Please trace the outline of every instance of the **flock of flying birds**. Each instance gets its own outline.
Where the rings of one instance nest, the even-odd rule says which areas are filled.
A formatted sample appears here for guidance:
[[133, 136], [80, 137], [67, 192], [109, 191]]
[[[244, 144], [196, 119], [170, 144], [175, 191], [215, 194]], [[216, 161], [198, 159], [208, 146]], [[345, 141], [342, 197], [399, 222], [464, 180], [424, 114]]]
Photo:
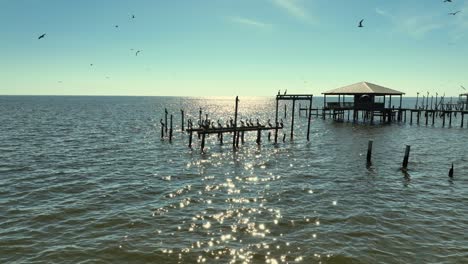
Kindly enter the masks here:
[[[364, 19], [361, 19], [358, 24], [359, 29], [360, 28], [362, 28], [365, 26], [363, 25]], [[142, 50], [136, 50], [132, 48], [130, 50], [135, 52], [135, 56], [138, 56], [141, 51], [142, 53]], [[454, 16], [461, 12], [461, 10], [459, 10], [457, 11], [448, 13], [448, 15], [452, 15]], [[42, 39], [46, 36], [46, 32], [38, 37], [38, 40]], [[443, 3], [453, 3], [453, 0], [443, 0]], [[461, 85], [460, 87], [464, 90], [466, 90], [466, 88], [465, 87]], [[132, 14], [131, 19], [135, 19], [135, 15], [133, 15]], [[115, 28], [119, 28], [119, 25], [115, 25]], [[89, 66], [93, 66], [92, 62]], [[107, 79], [110, 77], [106, 77]]]
[[[130, 50], [135, 52], [135, 56], [137, 56], [143, 51], [141, 50], [136, 50], [132, 48], [131, 50], [130, 48]], [[43, 39], [46, 35], [46, 33], [43, 34], [38, 37], [38, 41], [39, 40]], [[132, 15], [131, 18], [132, 20], [136, 18], [135, 15]], [[116, 25], [113, 27], [118, 28], [119, 28], [119, 25]], [[90, 64], [91, 67], [95, 64], [91, 63]], [[109, 77], [106, 77], [106, 79], [109, 79]], [[62, 81], [59, 81], [59, 83], [62, 83]]]
[[[361, 19], [358, 24], [359, 25], [357, 26], [361, 28], [365, 26], [363, 24], [364, 20], [365, 19]], [[448, 15], [452, 15], [454, 16], [461, 12], [461, 10], [459, 10], [457, 11], [448, 13]], [[453, 3], [453, 1], [451, 0], [445, 0], [442, 2], [447, 3]]]

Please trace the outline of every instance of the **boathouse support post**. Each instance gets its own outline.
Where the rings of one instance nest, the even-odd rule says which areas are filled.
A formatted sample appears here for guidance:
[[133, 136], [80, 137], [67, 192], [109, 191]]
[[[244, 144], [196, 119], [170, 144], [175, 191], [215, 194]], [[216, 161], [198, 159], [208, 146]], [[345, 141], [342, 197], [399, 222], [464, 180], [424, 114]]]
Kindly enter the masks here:
[[464, 113], [465, 112], [461, 111], [461, 128], [465, 127], [464, 126]]
[[445, 127], [445, 114], [446, 116], [445, 112], [442, 112], [443, 118], [443, 125], [441, 126]]
[[191, 149], [192, 148], [192, 144], [193, 132], [194, 131], [190, 130], [189, 135], [189, 148]]
[[373, 140], [369, 140], [368, 145], [367, 155], [367, 159], [366, 159], [368, 164], [371, 163], [372, 150], [373, 144]]
[[452, 122], [452, 112], [450, 112], [449, 115], [449, 125], [451, 128]]
[[257, 140], [256, 141], [257, 145], [260, 145], [261, 141], [261, 130], [259, 130], [261, 129], [257, 130]]
[[288, 105], [284, 104], [284, 117], [286, 120], [287, 116], [287, 106]]
[[410, 145], [406, 145], [406, 148], [403, 162], [402, 167], [403, 170], [407, 170], [409, 157], [410, 151]]

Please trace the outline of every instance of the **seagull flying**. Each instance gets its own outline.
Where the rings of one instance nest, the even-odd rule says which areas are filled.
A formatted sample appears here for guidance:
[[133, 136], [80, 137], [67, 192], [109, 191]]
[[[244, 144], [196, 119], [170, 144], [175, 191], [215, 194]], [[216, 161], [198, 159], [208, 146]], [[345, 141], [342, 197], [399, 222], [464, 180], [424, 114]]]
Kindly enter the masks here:
[[135, 19], [135, 15], [132, 15], [132, 19]]
[[466, 90], [464, 86], [463, 85], [459, 86], [464, 90]]
[[457, 12], [448, 13], [449, 15], [453, 15], [454, 16], [461, 12], [462, 11], [455, 11]]
[[452, 0], [445, 0], [442, 2], [446, 3], [444, 2], [450, 2], [451, 4]]
[[137, 52], [136, 50], [135, 56], [139, 56], [138, 55], [141, 51], [142, 50], [138, 50]]
[[360, 20], [358, 27], [362, 27], [360, 28], [364, 27], [363, 24], [364, 19]]
[[40, 39], [41, 39], [45, 37], [47, 35], [45, 33], [41, 35], [37, 38]]

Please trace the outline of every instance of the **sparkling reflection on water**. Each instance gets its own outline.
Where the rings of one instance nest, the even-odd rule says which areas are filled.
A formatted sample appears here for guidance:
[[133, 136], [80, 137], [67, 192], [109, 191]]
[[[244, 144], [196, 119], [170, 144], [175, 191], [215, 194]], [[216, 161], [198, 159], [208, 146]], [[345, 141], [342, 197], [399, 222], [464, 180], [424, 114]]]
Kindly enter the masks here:
[[[180, 131], [180, 108], [184, 109], [190, 118], [198, 121], [198, 106], [211, 118], [225, 122], [231, 117], [234, 106], [234, 98], [87, 97], [0, 97], [0, 120], [2, 124], [0, 163], [0, 260], [4, 262], [85, 262], [184, 263], [379, 263], [462, 263], [468, 261], [468, 249], [465, 232], [468, 226], [467, 192], [468, 160], [466, 149], [468, 130], [459, 128], [459, 120], [455, 118], [453, 128], [441, 128], [440, 120], [433, 126], [398, 124], [372, 126], [313, 119], [310, 143], [305, 140], [306, 118], [296, 117], [295, 140], [273, 146], [264, 133], [261, 147], [256, 146], [256, 133], [247, 134], [245, 144], [236, 152], [232, 151], [230, 135], [226, 136], [224, 145], [219, 145], [215, 135], [208, 137], [206, 154], [200, 154], [198, 138], [194, 140], [194, 151], [187, 149], [188, 137]], [[274, 120], [274, 101], [269, 98], [241, 98], [240, 119]], [[175, 132], [172, 144], [160, 138], [159, 118], [163, 118], [164, 106], [174, 115]], [[412, 145], [408, 177], [404, 176], [400, 170], [405, 144]], [[373, 165], [366, 169], [365, 156], [368, 139], [374, 139]], [[455, 162], [455, 179], [449, 182], [447, 174], [451, 162]], [[285, 119], [281, 110], [280, 114], [286, 125], [284, 133], [289, 134], [290, 114]]]

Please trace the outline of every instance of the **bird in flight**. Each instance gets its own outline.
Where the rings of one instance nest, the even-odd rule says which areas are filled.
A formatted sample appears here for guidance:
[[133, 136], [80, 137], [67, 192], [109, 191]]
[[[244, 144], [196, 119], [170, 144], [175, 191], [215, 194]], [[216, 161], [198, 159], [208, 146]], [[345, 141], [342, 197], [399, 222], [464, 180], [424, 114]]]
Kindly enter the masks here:
[[463, 85], [459, 86], [464, 90], [466, 90], [464, 86]]
[[444, 4], [446, 2], [450, 2], [451, 4], [452, 0], [444, 0]]
[[120, 26], [116, 25], [115, 24], [115, 28], [118, 28]]
[[37, 38], [40, 39], [41, 39], [45, 37], [47, 35], [45, 33], [41, 35]]
[[93, 66], [92, 62], [90, 65], [91, 66]]
[[462, 11], [455, 11], [457, 12], [452, 12], [448, 14], [450, 15], [454, 15], [454, 16], [461, 12]]
[[139, 56], [138, 55], [141, 51], [142, 50], [138, 50], [137, 52], [136, 50], [135, 56]]
[[360, 20], [358, 27], [362, 27], [360, 28], [364, 27], [363, 24], [364, 19]]
[[135, 15], [132, 15], [132, 19], [135, 19]]

